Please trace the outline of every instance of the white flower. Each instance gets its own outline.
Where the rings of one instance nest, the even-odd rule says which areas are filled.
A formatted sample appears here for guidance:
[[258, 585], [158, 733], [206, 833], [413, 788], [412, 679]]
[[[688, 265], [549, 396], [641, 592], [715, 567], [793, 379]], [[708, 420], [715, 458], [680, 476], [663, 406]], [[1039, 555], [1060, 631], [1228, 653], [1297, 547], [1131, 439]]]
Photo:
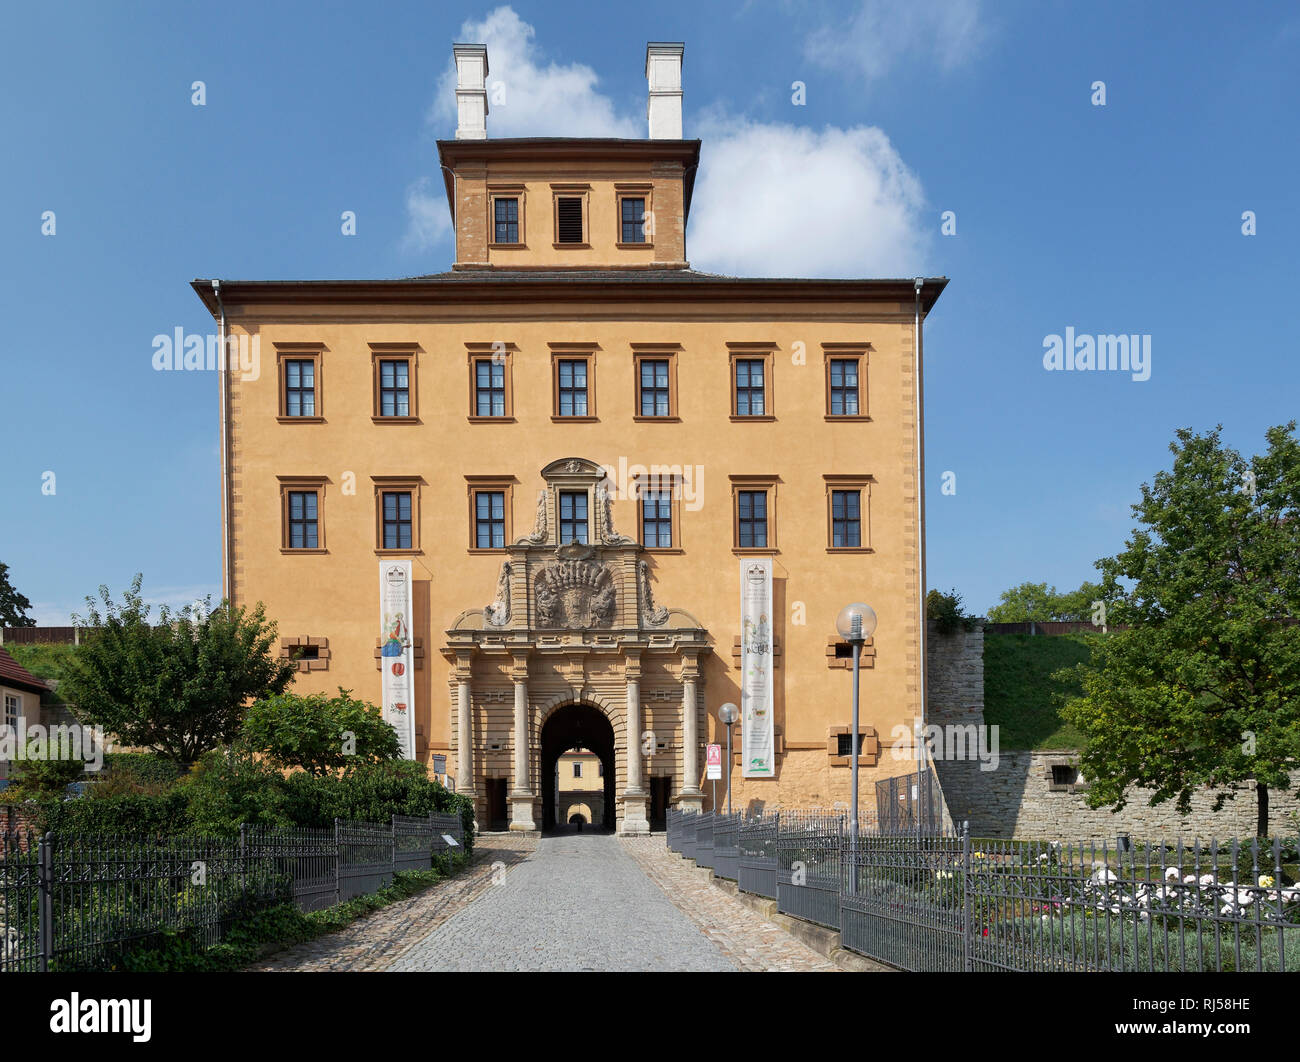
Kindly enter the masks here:
[[1176, 880], [1180, 875], [1180, 869], [1176, 867], [1170, 867], [1166, 869], [1164, 876], [1166, 881]]
[[1232, 903], [1225, 903], [1220, 910], [1220, 914], [1225, 916], [1235, 914], [1236, 909]]
[[1195, 875], [1187, 875], [1182, 879], [1184, 884], [1196, 884], [1197, 882]]
[[1200, 876], [1198, 883], [1202, 886], [1214, 885], [1215, 881], [1214, 875], [1208, 873]]

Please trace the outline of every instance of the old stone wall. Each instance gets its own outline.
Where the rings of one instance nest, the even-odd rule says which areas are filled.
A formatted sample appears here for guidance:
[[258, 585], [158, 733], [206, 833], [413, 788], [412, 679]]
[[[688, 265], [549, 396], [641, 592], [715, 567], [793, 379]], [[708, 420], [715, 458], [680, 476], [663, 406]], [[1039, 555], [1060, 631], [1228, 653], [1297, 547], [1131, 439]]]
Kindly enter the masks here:
[[[1110, 844], [1119, 833], [1140, 840], [1246, 837], [1255, 833], [1256, 804], [1253, 789], [1242, 790], [1217, 813], [1212, 810], [1215, 794], [1208, 791], [1195, 794], [1189, 815], [1180, 817], [1172, 801], [1150, 807], [1150, 790], [1133, 790], [1129, 804], [1120, 812], [1088, 808], [1085, 802], [1086, 780], [1077, 776], [1077, 753], [1000, 750], [996, 769], [985, 771], [977, 761], [938, 760], [934, 765], [953, 821], [969, 821], [974, 836], [1076, 841], [1105, 840]], [[931, 621], [927, 648], [929, 723], [939, 726], [984, 726], [983, 629], [940, 636]], [[1270, 831], [1292, 835], [1300, 830], [1300, 803], [1294, 795], [1294, 778], [1292, 793], [1270, 793]]]

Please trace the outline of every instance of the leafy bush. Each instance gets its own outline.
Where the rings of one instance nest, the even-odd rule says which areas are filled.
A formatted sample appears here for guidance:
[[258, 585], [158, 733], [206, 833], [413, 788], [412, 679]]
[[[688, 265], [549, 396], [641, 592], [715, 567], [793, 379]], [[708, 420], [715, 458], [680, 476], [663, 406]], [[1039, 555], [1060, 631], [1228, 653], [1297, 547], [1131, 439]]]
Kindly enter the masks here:
[[323, 694], [300, 695], [284, 693], [258, 701], [249, 707], [242, 727], [242, 737], [251, 749], [268, 757], [274, 763], [283, 768], [301, 767], [312, 775], [322, 775], [331, 770], [347, 768], [357, 763], [396, 759], [401, 753], [396, 731], [382, 717], [378, 708], [366, 702], [353, 699], [350, 692], [339, 687], [338, 697], [328, 698]]
[[27, 757], [17, 763], [17, 780], [6, 788], [14, 790], [10, 799], [39, 799], [60, 796], [65, 792], [69, 784], [81, 780], [84, 773], [85, 763], [82, 759], [45, 758], [43, 747], [33, 742], [29, 742], [26, 752]]
[[295, 824], [287, 812], [286, 786], [284, 776], [272, 766], [239, 747], [207, 753], [201, 760], [181, 790], [188, 796], [188, 823], [190, 832], [205, 836], [228, 837], [238, 835], [241, 823], [283, 827]]
[[52, 830], [59, 834], [136, 835], [176, 834], [184, 832], [188, 824], [188, 795], [179, 788], [166, 793], [157, 795], [128, 795], [45, 801], [40, 804], [39, 809], [42, 830]]

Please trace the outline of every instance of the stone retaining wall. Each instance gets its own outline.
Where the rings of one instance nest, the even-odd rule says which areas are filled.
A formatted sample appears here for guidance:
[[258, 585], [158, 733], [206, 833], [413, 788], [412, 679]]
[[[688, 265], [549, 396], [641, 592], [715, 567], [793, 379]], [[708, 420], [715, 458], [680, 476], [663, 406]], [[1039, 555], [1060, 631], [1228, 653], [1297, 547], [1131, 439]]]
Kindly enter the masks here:
[[[1071, 777], [1079, 758], [1074, 752], [1000, 751], [997, 770], [982, 771], [978, 762], [941, 761], [934, 764], [953, 820], [968, 820], [975, 836], [1076, 841], [1103, 840], [1113, 844], [1116, 834], [1129, 834], [1136, 840], [1248, 837], [1255, 834], [1256, 802], [1253, 787], [1239, 792], [1217, 814], [1211, 810], [1215, 795], [1207, 790], [1194, 796], [1189, 815], [1180, 817], [1172, 801], [1151, 807], [1149, 790], [1133, 790], [1129, 804], [1120, 813], [1086, 807], [1085, 780]], [[927, 642], [929, 723], [936, 725], [984, 725], [983, 672], [983, 629], [940, 636], [931, 621]], [[1294, 835], [1300, 831], [1300, 802], [1294, 794], [1297, 775], [1290, 793], [1270, 792], [1270, 832]]]

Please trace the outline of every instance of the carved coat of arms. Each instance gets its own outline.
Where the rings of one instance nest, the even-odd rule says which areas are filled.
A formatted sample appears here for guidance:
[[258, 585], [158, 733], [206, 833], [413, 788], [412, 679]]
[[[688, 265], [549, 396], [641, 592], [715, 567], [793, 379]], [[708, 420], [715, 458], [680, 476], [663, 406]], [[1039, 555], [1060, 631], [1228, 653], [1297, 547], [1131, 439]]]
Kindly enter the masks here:
[[613, 624], [617, 602], [617, 592], [611, 572], [606, 566], [589, 557], [566, 557], [562, 555], [541, 568], [534, 577], [534, 596], [536, 608], [536, 627], [554, 629], [610, 628]]

